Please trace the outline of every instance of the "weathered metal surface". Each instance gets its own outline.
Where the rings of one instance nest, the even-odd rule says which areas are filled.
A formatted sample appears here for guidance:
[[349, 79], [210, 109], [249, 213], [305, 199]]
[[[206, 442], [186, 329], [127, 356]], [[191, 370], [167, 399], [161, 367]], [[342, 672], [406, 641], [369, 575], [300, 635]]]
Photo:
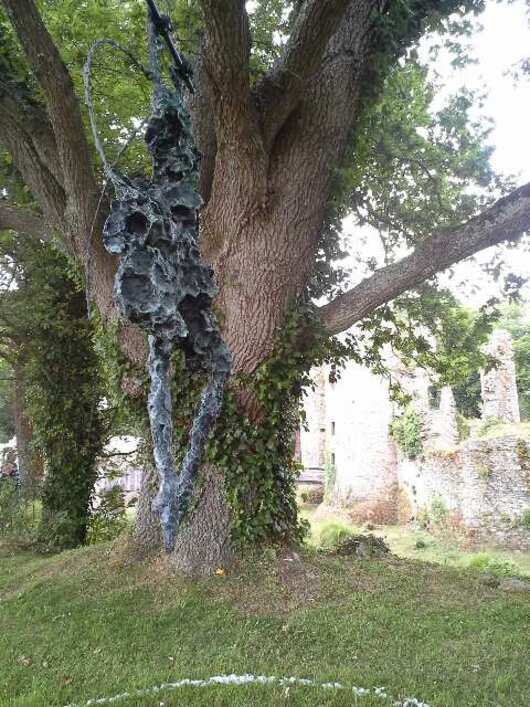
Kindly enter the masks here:
[[[150, 22], [151, 76], [154, 84], [153, 111], [146, 128], [145, 139], [152, 158], [153, 172], [151, 180], [130, 180], [107, 166], [107, 174], [114, 184], [116, 197], [104, 227], [104, 243], [108, 252], [121, 256], [115, 283], [116, 301], [123, 316], [149, 333], [148, 369], [151, 381], [148, 405], [155, 461], [160, 478], [160, 488], [153, 507], [160, 516], [167, 552], [173, 548], [177, 531], [188, 505], [207, 437], [220, 411], [225, 383], [230, 373], [231, 356], [221, 337], [211, 305], [216, 292], [212, 269], [200, 260], [197, 213], [202, 203], [197, 188], [200, 157], [193, 140], [189, 115], [182, 98], [182, 84], [191, 85], [188, 65], [183, 63], [171, 72], [174, 88], [169, 89], [162, 82], [158, 60], [160, 25]], [[188, 447], [178, 477], [172, 452], [172, 407], [170, 389], [170, 356], [175, 346], [183, 349], [188, 367], [209, 372], [209, 380], [203, 392], [198, 412], [193, 422]]]

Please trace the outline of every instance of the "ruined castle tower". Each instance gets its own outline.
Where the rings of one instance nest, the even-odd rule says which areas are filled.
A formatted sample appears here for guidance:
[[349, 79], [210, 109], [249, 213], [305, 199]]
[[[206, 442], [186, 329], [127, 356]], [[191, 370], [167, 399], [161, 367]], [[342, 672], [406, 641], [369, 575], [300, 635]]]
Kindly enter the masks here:
[[431, 437], [430, 443], [433, 448], [444, 449], [454, 447], [458, 442], [459, 436], [457, 422], [457, 410], [453, 392], [450, 387], [446, 386], [441, 389], [439, 407], [437, 410], [431, 410], [429, 418], [430, 425], [429, 426]]
[[494, 330], [486, 349], [487, 353], [494, 357], [499, 362], [497, 367], [481, 373], [482, 407], [482, 419], [494, 418], [507, 423], [520, 423], [520, 417], [512, 341], [510, 334], [504, 330]]

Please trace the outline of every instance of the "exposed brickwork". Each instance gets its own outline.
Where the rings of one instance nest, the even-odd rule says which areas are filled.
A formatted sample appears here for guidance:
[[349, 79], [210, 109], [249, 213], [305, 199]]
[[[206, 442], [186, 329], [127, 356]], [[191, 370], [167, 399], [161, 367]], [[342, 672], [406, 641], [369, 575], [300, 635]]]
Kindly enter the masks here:
[[[459, 445], [454, 396], [450, 388], [442, 388], [437, 408], [432, 405], [429, 376], [422, 370], [410, 371], [395, 361], [394, 374], [411, 397], [424, 425], [424, 453], [421, 459], [408, 460], [398, 451], [389, 431], [394, 412], [388, 393], [388, 382], [355, 364], [348, 364], [339, 383], [329, 384], [326, 370], [316, 371], [316, 390], [309, 395], [305, 406], [309, 429], [301, 434], [301, 461], [307, 467], [316, 467], [335, 462], [336, 482], [331, 498], [334, 504], [349, 508], [353, 518], [360, 522], [408, 522], [439, 501], [447, 511], [447, 526], [469, 540], [485, 540], [507, 546], [530, 548], [530, 531], [522, 523], [525, 512], [530, 510], [530, 444], [515, 436], [490, 439], [473, 439]], [[500, 365], [482, 376], [485, 416], [511, 422], [520, 420], [511, 341], [506, 331], [495, 332], [488, 350], [499, 359]]]
[[431, 513], [434, 500], [441, 501], [449, 515], [459, 515], [462, 525], [475, 539], [487, 541], [510, 547], [530, 549], [530, 529], [525, 527], [522, 522], [525, 511], [530, 510], [530, 460], [526, 461], [521, 454], [521, 440], [516, 435], [482, 440], [469, 440], [450, 453], [434, 452], [426, 454], [422, 461], [401, 460], [398, 466], [399, 486], [405, 491], [410, 502], [413, 516], [418, 517], [422, 512]]

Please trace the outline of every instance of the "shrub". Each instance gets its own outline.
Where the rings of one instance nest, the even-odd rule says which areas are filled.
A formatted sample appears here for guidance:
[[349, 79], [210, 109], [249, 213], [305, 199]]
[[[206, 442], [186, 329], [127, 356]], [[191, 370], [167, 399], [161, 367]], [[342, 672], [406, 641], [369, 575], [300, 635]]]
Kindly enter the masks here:
[[331, 553], [341, 556], [355, 556], [360, 559], [379, 557], [390, 553], [390, 550], [383, 538], [372, 535], [350, 535], [339, 542], [331, 548]]
[[312, 505], [317, 505], [323, 502], [324, 498], [324, 488], [319, 485], [314, 486], [308, 485], [304, 485], [300, 490], [300, 498], [302, 503]]
[[525, 528], [529, 530], [530, 530], [530, 508], [526, 510], [523, 513], [521, 520], [521, 525]]
[[33, 543], [35, 539], [36, 530], [39, 520], [40, 514], [36, 513], [35, 503], [29, 503], [22, 497], [13, 480], [0, 478], [0, 536], [5, 538], [12, 542], [25, 545]]
[[476, 436], [480, 438], [487, 437], [490, 432], [496, 427], [502, 424], [500, 420], [494, 417], [487, 417], [483, 422], [477, 431]]
[[499, 517], [500, 522], [504, 525], [510, 528], [513, 524], [513, 518], [507, 513], [501, 513]]
[[491, 478], [492, 474], [492, 470], [485, 464], [478, 464], [476, 468], [477, 473], [480, 478], [485, 481], [486, 481]]
[[431, 519], [429, 509], [425, 506], [418, 510], [416, 517], [417, 522], [423, 529], [428, 529], [431, 523]]
[[459, 412], [457, 412], [456, 418], [458, 437], [459, 443], [469, 438], [471, 433], [471, 427], [466, 417]]
[[319, 537], [319, 542], [322, 547], [329, 548], [337, 547], [342, 542], [348, 538], [352, 537], [354, 533], [351, 527], [343, 523], [332, 521], [323, 525], [320, 530]]
[[0, 535], [11, 535], [18, 532], [21, 524], [23, 524], [23, 508], [15, 484], [10, 478], [5, 479], [0, 479]]
[[92, 512], [89, 521], [87, 535], [87, 544], [93, 544], [113, 540], [117, 537], [124, 531], [128, 524], [126, 513], [126, 505], [123, 491], [119, 485], [115, 485], [108, 490], [101, 494], [100, 503]]
[[518, 572], [517, 566], [513, 563], [509, 561], [501, 560], [491, 557], [488, 553], [482, 552], [472, 556], [468, 561], [468, 567], [474, 569], [484, 572], [487, 572], [499, 576], [507, 576], [517, 574]]
[[517, 454], [519, 462], [523, 467], [530, 462], [530, 449], [524, 440], [518, 440], [516, 447]]
[[448, 515], [448, 510], [443, 500], [440, 496], [435, 496], [431, 503], [431, 514], [430, 514], [432, 522], [437, 526], [441, 526], [445, 525]]
[[441, 530], [446, 530], [450, 524], [451, 515], [443, 499], [439, 496], [435, 496], [431, 502], [430, 506], [425, 506], [418, 511], [416, 518], [420, 527], [433, 532]]
[[397, 520], [397, 516], [395, 503], [391, 500], [378, 500], [376, 501], [364, 501], [355, 503], [350, 514], [352, 520], [355, 525], [366, 523], [386, 525], [394, 524]]
[[409, 405], [401, 415], [393, 420], [391, 424], [391, 434], [395, 440], [398, 446], [405, 456], [410, 459], [414, 459], [421, 455], [423, 448], [423, 434], [424, 436], [423, 424], [419, 415], [415, 409]]
[[61, 549], [65, 549], [70, 546], [65, 542], [65, 538], [70, 538], [76, 533], [78, 525], [76, 520], [66, 511], [45, 511], [45, 524], [40, 525], [37, 542], [39, 551], [47, 553], [50, 552], [56, 552]]

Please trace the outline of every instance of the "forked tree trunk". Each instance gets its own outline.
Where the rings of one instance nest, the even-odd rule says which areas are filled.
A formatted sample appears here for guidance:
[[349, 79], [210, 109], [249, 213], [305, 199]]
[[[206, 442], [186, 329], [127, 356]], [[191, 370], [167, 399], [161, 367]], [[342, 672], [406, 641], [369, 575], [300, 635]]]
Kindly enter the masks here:
[[[233, 374], [252, 374], [260, 364], [271, 355], [277, 334], [289, 310], [302, 296], [312, 274], [338, 155], [342, 153], [351, 133], [352, 117], [358, 107], [362, 62], [357, 65], [348, 61], [322, 69], [320, 84], [313, 84], [301, 118], [294, 110], [265, 155], [257, 135], [225, 135], [223, 124], [218, 128], [216, 166], [206, 205], [201, 214], [200, 238], [203, 257], [213, 265], [220, 288], [216, 306], [220, 313], [223, 335], [233, 355]], [[221, 474], [209, 469], [203, 473], [203, 486], [199, 485], [197, 507], [189, 514], [186, 527], [182, 529], [171, 559], [180, 571], [207, 574], [235, 557], [230, 538], [230, 515]], [[360, 57], [367, 50], [363, 24], [370, 13], [370, 3], [359, 2], [352, 10], [353, 28], [347, 22], [334, 41], [337, 45], [344, 37], [355, 44]], [[240, 397], [241, 414], [260, 424], [260, 410], [256, 409], [253, 395], [243, 392]], [[249, 117], [242, 114], [229, 115], [226, 119], [244, 122]], [[221, 101], [217, 107], [221, 114], [232, 109]], [[343, 90], [337, 95], [333, 88], [339, 81]], [[333, 130], [330, 129], [330, 109], [333, 113]]]

